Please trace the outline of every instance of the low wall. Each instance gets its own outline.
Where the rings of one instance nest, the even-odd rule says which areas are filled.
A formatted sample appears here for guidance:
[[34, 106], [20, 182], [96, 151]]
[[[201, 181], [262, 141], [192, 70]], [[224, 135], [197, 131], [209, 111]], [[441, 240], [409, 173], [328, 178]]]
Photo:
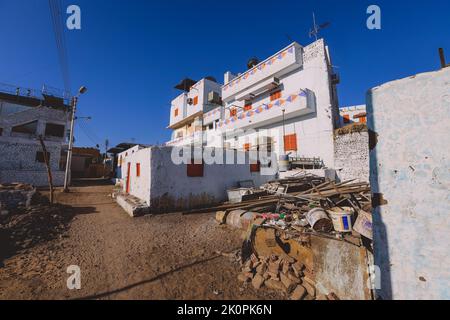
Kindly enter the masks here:
[[[245, 164], [210, 164], [204, 163], [202, 177], [189, 177], [187, 173], [188, 164], [175, 164], [172, 160], [172, 153], [173, 147], [153, 147], [140, 150], [127, 157], [127, 163], [122, 164], [128, 167], [130, 162], [130, 171], [129, 194], [147, 202], [153, 212], [166, 212], [203, 207], [216, 204], [227, 200], [227, 189], [238, 187], [239, 181], [252, 180], [256, 187], [275, 178], [275, 172], [265, 175], [258, 172], [250, 172], [250, 167], [248, 154], [244, 152], [233, 151], [236, 156], [242, 156], [245, 160]], [[140, 176], [137, 177], [136, 164], [140, 163]], [[127, 190], [127, 180], [125, 176], [123, 191]], [[205, 152], [210, 152], [215, 148], [204, 148]], [[226, 163], [225, 151], [221, 160]], [[216, 149], [218, 156], [220, 151]]]
[[[48, 176], [47, 171], [36, 171], [20, 170], [22, 171], [14, 170], [0, 170], [0, 183], [21, 183], [28, 184], [32, 185], [36, 187], [44, 187], [48, 186]], [[64, 186], [64, 179], [65, 171], [52, 171], [53, 185], [56, 186]]]
[[335, 135], [334, 147], [335, 151], [335, 167], [336, 173], [340, 181], [350, 180], [355, 179], [362, 182], [369, 182], [369, 137], [367, 128], [366, 128], [358, 132], [347, 132], [344, 130], [340, 133], [337, 131]]

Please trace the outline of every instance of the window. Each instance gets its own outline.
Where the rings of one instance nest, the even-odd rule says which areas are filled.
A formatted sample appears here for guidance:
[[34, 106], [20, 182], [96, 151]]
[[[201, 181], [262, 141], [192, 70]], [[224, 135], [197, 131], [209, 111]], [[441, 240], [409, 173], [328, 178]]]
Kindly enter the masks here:
[[60, 137], [64, 137], [65, 131], [65, 126], [63, 125], [48, 123], [46, 125], [45, 132], [45, 136]]
[[136, 177], [140, 177], [141, 171], [140, 163], [136, 163]]
[[179, 113], [179, 112], [178, 108], [174, 110], [174, 117], [177, 117]]
[[364, 125], [367, 121], [366, 116], [362, 116], [361, 118], [360, 116], [360, 123], [364, 123]]
[[297, 139], [296, 134], [292, 134], [290, 135], [286, 135], [284, 138], [284, 151], [297, 151]]
[[256, 172], [260, 172], [260, 163], [258, 160], [257, 163], [253, 164], [250, 164], [250, 172], [252, 173]]
[[281, 90], [277, 90], [279, 91], [276, 91], [270, 94], [270, 101], [274, 101], [280, 99], [281, 97]]
[[230, 111], [230, 117], [235, 117], [237, 114], [237, 109], [235, 108], [231, 108]]
[[201, 164], [194, 163], [194, 159], [193, 159], [190, 161], [192, 162], [187, 164], [187, 176], [190, 177], [203, 177], [204, 173], [204, 166], [203, 159]]
[[251, 102], [247, 102], [244, 107], [244, 111], [248, 111], [252, 109], [252, 104]]
[[250, 150], [251, 144], [250, 143], [246, 143], [245, 145], [244, 143], [244, 151], [249, 151]]
[[343, 122], [346, 123], [350, 123], [350, 116], [349, 114], [345, 114], [344, 116], [343, 114]]
[[198, 96], [195, 96], [193, 99], [193, 105], [197, 105], [198, 103]]
[[12, 128], [12, 132], [17, 133], [31, 134], [35, 134], [37, 130], [37, 121], [33, 121], [22, 125], [16, 126]]
[[[44, 154], [45, 153], [40, 151], [36, 153], [36, 156], [35, 161], [41, 163], [45, 163]], [[50, 153], [48, 152], [46, 153], [48, 162], [50, 162]]]
[[0, 137], [2, 135], [3, 129], [4, 128], [0, 128]]

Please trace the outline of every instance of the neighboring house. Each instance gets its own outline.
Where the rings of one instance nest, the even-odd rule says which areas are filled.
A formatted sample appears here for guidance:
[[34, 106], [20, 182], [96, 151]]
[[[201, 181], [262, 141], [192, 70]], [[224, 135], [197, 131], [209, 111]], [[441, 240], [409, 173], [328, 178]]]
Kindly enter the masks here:
[[14, 182], [27, 183], [37, 186], [48, 186], [47, 170], [44, 161], [44, 154], [38, 137], [42, 136], [45, 143], [55, 186], [63, 185], [65, 161], [67, 150], [67, 136], [69, 113], [69, 99], [62, 94], [53, 89], [45, 88], [40, 92], [1, 84], [0, 89], [0, 183], [10, 183]]
[[338, 102], [336, 88], [340, 78], [333, 72], [328, 48], [322, 39], [304, 47], [295, 42], [261, 62], [254, 62], [246, 72], [236, 75], [226, 71], [223, 84], [220, 88], [216, 82], [204, 79], [198, 83], [192, 82], [181, 84], [181, 88], [190, 88], [172, 102], [169, 128], [174, 130], [172, 139], [167, 145], [188, 145], [199, 141], [204, 145], [244, 151], [263, 148], [281, 155], [288, 154], [293, 158], [305, 158], [318, 159], [326, 166], [333, 167], [334, 161], [333, 130], [339, 126]]
[[365, 123], [367, 122], [366, 105], [357, 105], [355, 106], [341, 107], [339, 110], [340, 117], [339, 122], [339, 126], [341, 127], [354, 123]]
[[72, 178], [100, 178], [105, 176], [105, 166], [101, 155], [99, 150], [94, 148], [84, 148], [74, 147], [72, 156], [71, 169]]

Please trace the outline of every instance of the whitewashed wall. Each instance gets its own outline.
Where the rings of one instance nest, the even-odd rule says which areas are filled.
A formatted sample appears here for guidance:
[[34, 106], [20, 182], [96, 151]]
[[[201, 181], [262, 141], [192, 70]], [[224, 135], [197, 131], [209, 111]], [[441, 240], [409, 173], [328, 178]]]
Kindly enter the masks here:
[[369, 182], [369, 136], [367, 130], [364, 131], [344, 134], [335, 134], [335, 169], [340, 181], [352, 180], [353, 179], [363, 182]]
[[374, 231], [375, 262], [381, 269], [381, 288], [378, 293], [385, 299], [450, 299], [450, 218], [450, 147], [450, 67], [439, 71], [420, 74], [407, 78], [387, 83], [369, 91], [367, 99], [368, 113], [368, 126], [378, 135], [376, 147], [370, 152], [370, 180], [373, 193], [382, 195], [387, 204], [379, 206], [373, 213]]
[[[146, 202], [154, 212], [161, 211], [167, 212], [218, 203], [227, 200], [227, 189], [238, 186], [238, 181], [253, 180], [255, 187], [274, 178], [276, 174], [266, 175], [250, 172], [250, 167], [247, 156], [245, 164], [204, 164], [204, 177], [187, 177], [187, 164], [175, 164], [172, 160], [172, 153], [173, 147], [152, 147], [137, 151], [127, 157], [127, 162], [131, 163], [130, 194]], [[135, 172], [136, 163], [141, 163], [141, 176], [137, 178]], [[126, 172], [124, 178], [124, 191], [126, 188]], [[245, 153], [240, 151], [240, 155], [245, 157]], [[223, 156], [226, 159], [225, 152]]]

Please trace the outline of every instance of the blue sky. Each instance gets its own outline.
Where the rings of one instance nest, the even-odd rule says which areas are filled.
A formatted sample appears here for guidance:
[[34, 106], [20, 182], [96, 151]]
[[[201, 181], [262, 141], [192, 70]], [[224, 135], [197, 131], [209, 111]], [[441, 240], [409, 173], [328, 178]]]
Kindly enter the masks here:
[[[338, 90], [341, 106], [365, 103], [365, 92], [370, 88], [388, 81], [439, 68], [438, 47], [444, 47], [450, 61], [450, 0], [410, 1], [353, 0], [315, 1], [311, 0], [243, 1], [213, 1], [77, 0], [71, 1], [61, 0], [64, 8], [71, 4], [80, 5], [82, 12], [82, 31], [65, 30], [72, 90], [76, 90], [82, 84], [90, 89], [79, 101], [80, 115], [94, 117], [82, 128], [77, 125], [76, 144], [80, 146], [92, 146], [103, 143], [107, 137], [111, 145], [132, 140], [143, 143], [163, 143], [169, 139], [171, 133], [168, 129], [170, 101], [179, 94], [173, 87], [183, 77], [199, 79], [210, 74], [223, 82], [223, 72], [228, 70], [236, 72], [244, 71], [247, 59], [253, 55], [263, 59], [289, 44], [291, 38], [305, 46], [312, 41], [308, 36], [314, 10], [319, 23], [329, 21], [332, 25], [321, 33], [330, 47], [333, 63], [342, 78]], [[44, 0], [0, 0], [0, 82], [40, 89], [43, 83], [63, 89], [63, 82], [58, 61], [48, 2]], [[368, 30], [366, 26], [366, 10], [369, 4], [379, 4], [382, 14], [382, 30]]]

